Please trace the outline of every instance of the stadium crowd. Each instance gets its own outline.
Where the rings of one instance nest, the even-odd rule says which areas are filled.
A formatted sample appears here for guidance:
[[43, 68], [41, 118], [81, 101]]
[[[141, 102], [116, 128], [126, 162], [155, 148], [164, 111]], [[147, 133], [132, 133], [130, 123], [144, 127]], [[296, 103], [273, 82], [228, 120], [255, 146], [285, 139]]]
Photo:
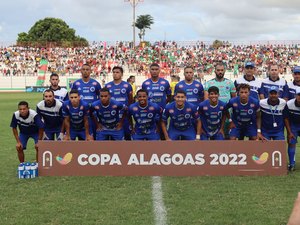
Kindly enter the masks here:
[[184, 45], [169, 41], [165, 42], [161, 41], [149, 45], [143, 44], [134, 50], [130, 46], [128, 42], [118, 42], [114, 44], [109, 44], [106, 42], [93, 42], [90, 47], [80, 48], [45, 48], [23, 47], [4, 47], [0, 48], [0, 75], [7, 76], [20, 76], [24, 75], [31, 76], [37, 75], [38, 71], [39, 61], [44, 57], [49, 61], [48, 70], [57, 72], [63, 76], [75, 73], [80, 73], [80, 69], [83, 64], [88, 63], [92, 66], [92, 77], [105, 76], [110, 73], [114, 66], [121, 66], [127, 71], [132, 74], [149, 76], [149, 66], [151, 62], [160, 61], [161, 75], [168, 74], [176, 75], [183, 69], [185, 65], [191, 65], [195, 68], [196, 76], [200, 77], [204, 75], [213, 73], [213, 67], [218, 62], [223, 62], [228, 70], [232, 70], [235, 76], [243, 73], [243, 64], [246, 60], [255, 62], [258, 76], [265, 75], [269, 62], [275, 62], [280, 64], [280, 74], [289, 73], [294, 65], [298, 64], [299, 60], [299, 55], [298, 45], [235, 45], [227, 42], [222, 46], [215, 48], [211, 45], [199, 41]]

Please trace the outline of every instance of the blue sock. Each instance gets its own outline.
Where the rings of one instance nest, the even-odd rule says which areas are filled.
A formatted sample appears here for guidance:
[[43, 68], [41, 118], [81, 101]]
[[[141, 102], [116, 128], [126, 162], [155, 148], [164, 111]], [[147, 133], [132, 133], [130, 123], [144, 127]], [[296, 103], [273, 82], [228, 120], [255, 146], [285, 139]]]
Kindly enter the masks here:
[[290, 147], [289, 145], [288, 149], [288, 153], [290, 165], [295, 165], [295, 149], [297, 148], [293, 147]]

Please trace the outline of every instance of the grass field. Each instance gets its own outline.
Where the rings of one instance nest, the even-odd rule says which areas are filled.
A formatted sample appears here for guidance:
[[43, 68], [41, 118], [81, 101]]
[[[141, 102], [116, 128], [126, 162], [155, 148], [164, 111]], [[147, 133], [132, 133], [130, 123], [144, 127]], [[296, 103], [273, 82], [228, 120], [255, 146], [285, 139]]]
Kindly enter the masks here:
[[[41, 100], [41, 94], [13, 93], [0, 93], [0, 139], [1, 147], [0, 156], [1, 160], [0, 183], [0, 209], [1, 215], [0, 224], [7, 225], [13, 224], [32, 225], [39, 225], [43, 224], [52, 225], [71, 224], [69, 225], [101, 224], [108, 225], [112, 224], [145, 225], [155, 224], [155, 215], [153, 207], [152, 190], [152, 177], [41, 177], [30, 180], [20, 180], [15, 176], [18, 162], [13, 135], [9, 126], [13, 111], [17, 111], [17, 103], [21, 100], [27, 100], [34, 110], [37, 102]], [[166, 223], [170, 225], [190, 225], [207, 224], [211, 225], [244, 224], [262, 225], [271, 224], [277, 225], [286, 224], [297, 194], [300, 190], [300, 172], [296, 171], [286, 176], [276, 177], [171, 177], [161, 177], [163, 200], [166, 210]], [[34, 160], [33, 142], [31, 140], [26, 153], [26, 159], [30, 161]], [[298, 153], [297, 159], [299, 163], [300, 158]]]

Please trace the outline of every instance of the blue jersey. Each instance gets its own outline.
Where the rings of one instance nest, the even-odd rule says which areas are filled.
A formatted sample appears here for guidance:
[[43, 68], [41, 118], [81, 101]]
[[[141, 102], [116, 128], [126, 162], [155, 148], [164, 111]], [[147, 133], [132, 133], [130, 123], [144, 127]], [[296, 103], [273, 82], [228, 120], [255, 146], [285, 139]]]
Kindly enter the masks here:
[[269, 91], [270, 87], [274, 86], [278, 87], [279, 91], [279, 97], [282, 98], [288, 98], [289, 96], [288, 87], [287, 83], [285, 79], [279, 78], [275, 81], [273, 81], [269, 78], [265, 78], [267, 79], [262, 80], [262, 83], [261, 88], [259, 92], [264, 95], [264, 98], [268, 98], [269, 94]]
[[256, 125], [257, 118], [256, 117], [256, 112], [259, 111], [259, 101], [251, 97], [249, 97], [248, 101], [245, 105], [240, 102], [240, 96], [233, 98], [228, 102], [226, 106], [226, 110], [232, 108], [232, 120], [234, 123], [236, 127], [243, 127], [252, 124]]
[[172, 129], [181, 130], [179, 131], [184, 131], [188, 129], [193, 126], [194, 126], [194, 121], [200, 118], [197, 110], [197, 106], [187, 102], [185, 102], [184, 106], [181, 110], [176, 107], [176, 102], [171, 102], [173, 103], [168, 104], [164, 110], [163, 112], [162, 119], [165, 122], [167, 122], [169, 117], [170, 119], [170, 123], [169, 130]]
[[129, 105], [129, 95], [132, 95], [132, 86], [127, 82], [123, 81], [119, 84], [115, 84], [113, 81], [106, 84], [105, 87], [108, 88], [112, 99], [124, 104], [125, 106]]
[[222, 119], [223, 114], [224, 116], [226, 103], [223, 102], [219, 100], [216, 106], [214, 106], [210, 105], [210, 100], [206, 100], [199, 104], [198, 110], [200, 117], [202, 125], [202, 128], [207, 135], [212, 136], [216, 134], [220, 131]]
[[167, 100], [167, 96], [170, 95], [171, 95], [171, 90], [170, 85], [168, 81], [162, 78], [158, 78], [160, 79], [156, 82], [153, 82], [151, 78], [143, 82], [142, 86], [142, 90], [143, 89], [148, 91], [148, 97], [150, 101], [157, 104], [161, 107], [163, 108], [166, 106]]
[[78, 90], [80, 96], [82, 100], [83, 100], [87, 103], [90, 104], [99, 99], [100, 92], [101, 86], [97, 80], [91, 79], [87, 82], [85, 82], [81, 79], [77, 80], [73, 83], [72, 88]]
[[284, 120], [288, 115], [288, 110], [286, 105], [286, 101], [283, 99], [279, 98], [278, 104], [274, 106], [270, 105], [269, 103], [269, 99], [263, 99], [260, 101], [261, 115], [261, 119], [262, 123], [261, 127], [262, 133], [264, 133], [272, 136], [284, 131]]
[[63, 122], [62, 109], [63, 102], [62, 104], [59, 100], [54, 99], [54, 103], [50, 107], [46, 105], [44, 100], [38, 103], [37, 106], [36, 111], [40, 116], [43, 120], [45, 125], [44, 127], [45, 131], [54, 132], [58, 132], [62, 129], [61, 128]]
[[100, 100], [97, 101], [93, 103], [91, 107], [91, 111], [95, 113], [99, 121], [103, 128], [103, 129], [107, 129], [110, 130], [115, 129], [120, 120], [119, 116], [120, 112], [120, 111], [124, 109], [124, 105], [123, 104], [112, 99], [110, 99], [110, 101], [108, 105], [107, 106], [103, 106]]
[[20, 134], [24, 134], [28, 135], [37, 134], [39, 129], [44, 127], [44, 125], [40, 117], [37, 113], [37, 112], [31, 109], [29, 109], [29, 113], [27, 117], [21, 117], [19, 111], [14, 112], [11, 122], [10, 127], [15, 128], [19, 127]]
[[63, 88], [59, 86], [58, 89], [55, 90], [50, 87], [49, 89], [53, 91], [54, 93], [54, 95], [55, 99], [56, 99], [62, 102], [69, 100], [68, 97], [68, 92], [66, 88]]
[[182, 90], [186, 92], [186, 96], [187, 102], [191, 103], [198, 106], [203, 100], [204, 98], [204, 90], [203, 86], [199, 81], [193, 80], [194, 81], [190, 84], [188, 84], [183, 80], [176, 84], [175, 89], [175, 95], [178, 90]]
[[238, 78], [234, 83], [234, 84], [238, 90], [238, 88], [239, 84], [243, 84], [241, 83], [248, 84], [250, 87], [250, 96], [255, 99], [258, 100], [260, 99], [259, 96], [261, 85], [261, 81], [253, 77], [252, 81], [251, 79], [250, 81], [245, 79], [245, 76]]
[[156, 123], [159, 121], [160, 117], [161, 109], [157, 104], [150, 102], [149, 101], [147, 106], [143, 108], [140, 106], [138, 102], [137, 102], [129, 106], [128, 113], [128, 114], [134, 118], [135, 122], [135, 132], [140, 135], [151, 134], [155, 133], [157, 126], [156, 128]]
[[291, 82], [289, 82], [287, 83], [288, 87], [288, 94], [289, 92], [288, 98], [289, 100], [295, 98], [296, 92], [296, 90], [300, 89], [300, 86], [298, 85], [293, 81]]
[[300, 105], [296, 105], [296, 99], [292, 99], [287, 102], [288, 114], [289, 122], [291, 126], [292, 127], [296, 127], [294, 128], [300, 129]]
[[77, 131], [80, 131], [85, 129], [84, 124], [84, 117], [89, 115], [89, 105], [85, 102], [82, 100], [81, 99], [78, 107], [73, 107], [69, 99], [68, 101], [64, 102], [63, 105], [63, 116], [65, 117], [69, 117], [70, 119], [70, 129]]

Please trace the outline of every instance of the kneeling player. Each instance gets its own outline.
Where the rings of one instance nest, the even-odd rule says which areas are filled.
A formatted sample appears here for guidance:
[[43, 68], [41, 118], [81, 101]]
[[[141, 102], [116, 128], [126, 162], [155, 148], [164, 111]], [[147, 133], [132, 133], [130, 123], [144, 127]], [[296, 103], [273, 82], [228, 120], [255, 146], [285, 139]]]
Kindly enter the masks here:
[[160, 121], [160, 117], [161, 109], [157, 104], [148, 101], [148, 91], [141, 89], [137, 93], [137, 98], [138, 102], [134, 103], [135, 104], [130, 105], [128, 112], [131, 125], [133, 127], [132, 117], [135, 121], [135, 125], [132, 131], [132, 136], [133, 140], [159, 140], [160, 136], [157, 131], [158, 130], [157, 126]]
[[[190, 103], [186, 102], [186, 94], [183, 90], [178, 90], [174, 97], [176, 101], [167, 105], [163, 112], [161, 126], [162, 124], [162, 130], [164, 134], [166, 140], [196, 140], [196, 132], [193, 121], [197, 121], [197, 139], [200, 139], [200, 128], [201, 126], [196, 106]], [[167, 122], [170, 117], [169, 128], [167, 132]]]
[[64, 124], [66, 132], [66, 134], [64, 138], [64, 140], [74, 140], [78, 137], [78, 140], [92, 140], [92, 137], [90, 136], [89, 129], [88, 117], [89, 111], [89, 105], [82, 100], [81, 101], [78, 91], [74, 89], [72, 89], [69, 94], [69, 101], [64, 102], [63, 107]]
[[201, 122], [201, 140], [224, 140], [224, 126], [226, 117], [226, 113], [225, 108], [226, 103], [223, 102], [219, 100], [219, 91], [218, 87], [214, 86], [211, 86], [208, 90], [208, 99], [200, 103], [198, 110], [200, 116]]

